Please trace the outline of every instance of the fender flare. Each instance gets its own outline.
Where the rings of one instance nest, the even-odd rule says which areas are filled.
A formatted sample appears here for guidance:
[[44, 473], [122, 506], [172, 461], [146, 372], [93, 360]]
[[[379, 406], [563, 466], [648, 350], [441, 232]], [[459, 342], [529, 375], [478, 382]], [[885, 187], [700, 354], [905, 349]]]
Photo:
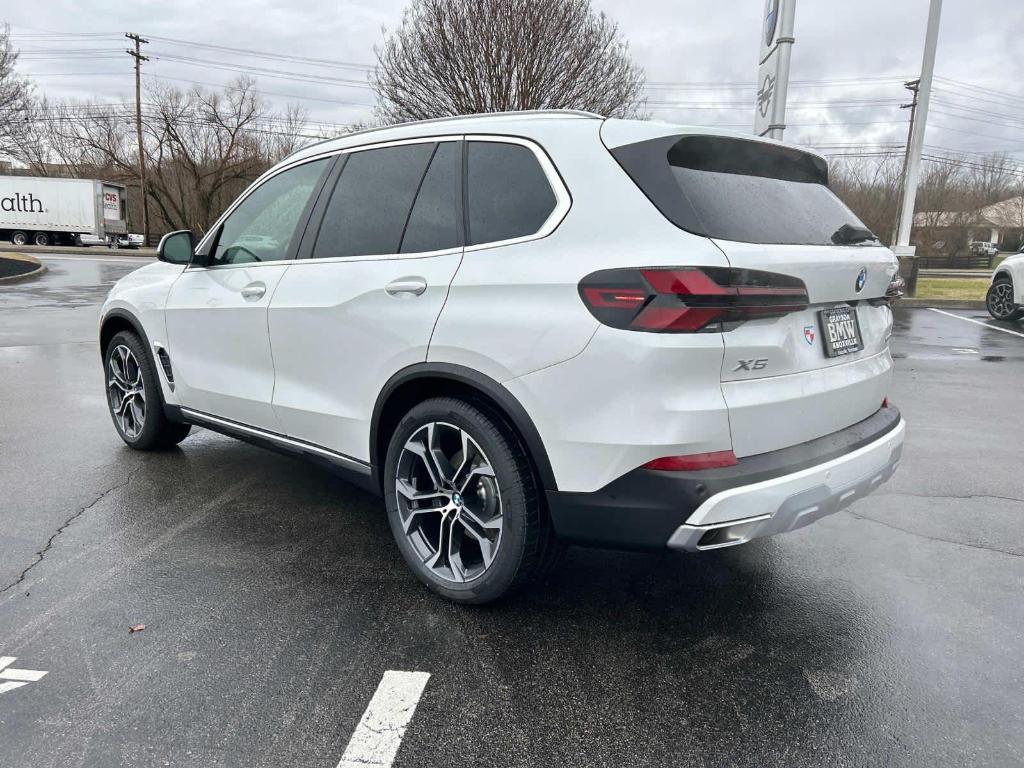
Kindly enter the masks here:
[[142, 339], [148, 351], [152, 351], [152, 345], [148, 337], [140, 320], [132, 313], [125, 309], [119, 308], [113, 308], [103, 315], [101, 320], [99, 329], [100, 353], [102, 358], [105, 353], [102, 342], [103, 329], [111, 319], [119, 319], [127, 322]]
[[545, 446], [533, 421], [523, 406], [509, 390], [495, 380], [471, 368], [454, 364], [435, 362], [425, 362], [411, 365], [395, 373], [386, 383], [379, 394], [373, 410], [370, 427], [370, 455], [376, 477], [382, 469], [373, 461], [379, 454], [378, 435], [381, 417], [386, 403], [398, 388], [418, 379], [442, 379], [468, 386], [479, 391], [497, 404], [522, 438], [538, 473], [543, 489], [548, 491], [557, 490], [557, 485]]

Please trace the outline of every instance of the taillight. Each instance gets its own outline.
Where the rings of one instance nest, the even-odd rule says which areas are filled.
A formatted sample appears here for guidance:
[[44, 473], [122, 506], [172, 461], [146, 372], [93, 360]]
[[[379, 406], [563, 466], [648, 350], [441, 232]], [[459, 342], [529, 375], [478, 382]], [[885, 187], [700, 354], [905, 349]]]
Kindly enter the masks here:
[[664, 457], [653, 460], [644, 464], [641, 468], [664, 471], [689, 471], [736, 466], [738, 461], [732, 450], [721, 451], [697, 454]]
[[885, 296], [891, 301], [898, 300], [904, 296], [906, 289], [906, 283], [903, 277], [897, 273], [892, 277], [887, 289]]
[[588, 275], [579, 284], [580, 296], [594, 317], [604, 324], [617, 328], [651, 332], [691, 332], [724, 330], [726, 324], [757, 318], [777, 316], [806, 309], [809, 302], [806, 286], [798, 278], [769, 272], [719, 267], [653, 267], [647, 268], [602, 270]]

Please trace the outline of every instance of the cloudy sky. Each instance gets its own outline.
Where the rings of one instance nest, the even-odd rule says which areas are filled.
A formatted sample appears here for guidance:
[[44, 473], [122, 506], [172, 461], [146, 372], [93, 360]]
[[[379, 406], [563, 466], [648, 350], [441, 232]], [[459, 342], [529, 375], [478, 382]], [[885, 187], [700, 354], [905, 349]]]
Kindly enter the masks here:
[[[398, 25], [405, 0], [343, 0], [313, 3], [306, 0], [179, 0], [175, 2], [134, 0], [38, 0], [32, 3], [7, 4], [0, 17], [11, 25], [13, 42], [23, 51], [19, 69], [32, 77], [41, 91], [55, 98], [115, 100], [132, 97], [133, 82], [123, 32], [135, 31], [152, 40], [145, 50], [153, 59], [143, 67], [151, 83], [220, 85], [248, 71], [273, 103], [300, 102], [319, 123], [345, 124], [367, 118], [374, 98], [365, 80], [383, 31]], [[908, 111], [898, 107], [908, 99], [902, 81], [915, 77], [920, 67], [928, 0], [798, 0], [786, 139], [819, 146], [829, 153], [890, 151], [905, 140]], [[764, 0], [593, 0], [594, 6], [617, 22], [648, 77], [648, 110], [654, 118], [689, 124], [728, 126], [751, 130], [758, 45]], [[936, 89], [926, 142], [932, 152], [1007, 152], [1024, 162], [1024, 0], [946, 0], [939, 39]], [[225, 49], [262, 51], [274, 57], [258, 57]]]

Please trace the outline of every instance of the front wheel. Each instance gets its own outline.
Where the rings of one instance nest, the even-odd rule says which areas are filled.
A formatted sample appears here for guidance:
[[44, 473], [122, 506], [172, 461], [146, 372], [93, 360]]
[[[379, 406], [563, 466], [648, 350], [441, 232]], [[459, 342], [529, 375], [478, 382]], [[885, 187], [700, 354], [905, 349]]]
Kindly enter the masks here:
[[524, 447], [509, 426], [488, 408], [453, 398], [436, 398], [417, 405], [401, 420], [390, 441], [384, 471], [384, 490], [390, 527], [403, 557], [419, 579], [437, 593], [458, 603], [477, 604], [491, 602], [521, 586], [537, 573], [542, 554], [551, 547], [553, 533], [542, 506], [539, 487]]
[[986, 297], [986, 306], [990, 314], [994, 319], [1002, 321], [1013, 321], [1024, 317], [1024, 310], [1014, 303], [1013, 288], [1012, 282], [1007, 278], [1003, 277], [995, 281], [988, 290]]
[[50, 245], [51, 240], [49, 234], [45, 232], [37, 232], [34, 236], [33, 241], [36, 246], [45, 247]]
[[122, 331], [114, 336], [108, 344], [104, 357], [108, 405], [116, 430], [124, 442], [133, 449], [146, 451], [171, 447], [181, 442], [190, 433], [190, 425], [168, 421], [164, 413], [157, 375], [152, 360], [139, 336], [129, 331]]

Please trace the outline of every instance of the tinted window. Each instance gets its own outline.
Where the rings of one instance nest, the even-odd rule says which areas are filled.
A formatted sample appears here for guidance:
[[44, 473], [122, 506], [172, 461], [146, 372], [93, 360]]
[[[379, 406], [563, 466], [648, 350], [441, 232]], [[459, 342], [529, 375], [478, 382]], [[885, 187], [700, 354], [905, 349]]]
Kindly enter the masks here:
[[636, 143], [613, 149], [613, 155], [662, 213], [677, 226], [700, 235], [728, 240], [770, 244], [843, 244], [842, 227], [863, 230], [863, 224], [827, 186], [828, 168], [819, 157], [797, 150], [744, 139], [703, 136], [675, 136]]
[[328, 164], [328, 160], [324, 159], [304, 164], [282, 172], [270, 178], [246, 197], [225, 221], [210, 260], [211, 265], [276, 261], [287, 258], [302, 215]]
[[435, 146], [429, 142], [355, 152], [350, 154], [334, 190], [322, 222], [313, 254], [314, 258], [338, 256], [376, 255], [398, 253], [404, 229], [415, 196]]
[[542, 168], [533, 152], [529, 148], [516, 144], [489, 142], [469, 142], [468, 150], [467, 194], [470, 244], [487, 243], [530, 235], [538, 231], [556, 206], [556, 198]]
[[427, 252], [461, 246], [461, 224], [458, 219], [457, 195], [461, 193], [460, 181], [461, 173], [461, 143], [448, 141], [438, 144], [414, 203], [401, 245], [401, 253]]

